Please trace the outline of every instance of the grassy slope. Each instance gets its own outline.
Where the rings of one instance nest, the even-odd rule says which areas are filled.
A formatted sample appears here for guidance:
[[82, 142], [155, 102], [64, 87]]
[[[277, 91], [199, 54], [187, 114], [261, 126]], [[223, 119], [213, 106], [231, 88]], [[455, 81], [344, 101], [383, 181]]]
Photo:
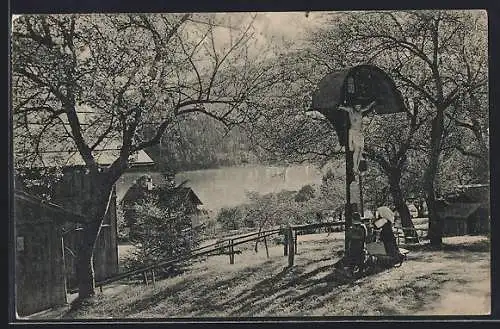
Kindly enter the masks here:
[[192, 265], [189, 271], [178, 277], [157, 281], [154, 286], [116, 284], [105, 288], [103, 294], [98, 294], [91, 304], [66, 314], [65, 318], [140, 318], [264, 316], [397, 315], [432, 314], [485, 314], [489, 313], [490, 297], [489, 284], [490, 280], [489, 243], [485, 237], [445, 238], [446, 248], [440, 252], [418, 247], [412, 251], [403, 266], [360, 279], [355, 283], [344, 282], [332, 272], [332, 266], [338, 258], [337, 253], [343, 246], [343, 233], [332, 233], [328, 236], [324, 234], [300, 236], [296, 264], [292, 269], [286, 269], [287, 259], [283, 255], [283, 246], [272, 246], [268, 260], [264, 248], [260, 248], [258, 253], [248, 250], [236, 256], [235, 265], [229, 265], [228, 256], [216, 256]]

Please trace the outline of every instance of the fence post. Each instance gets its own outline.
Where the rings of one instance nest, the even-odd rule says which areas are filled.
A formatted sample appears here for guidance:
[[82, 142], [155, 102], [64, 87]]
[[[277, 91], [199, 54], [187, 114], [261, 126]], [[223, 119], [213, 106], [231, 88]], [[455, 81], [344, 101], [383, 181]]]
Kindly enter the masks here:
[[294, 253], [295, 249], [293, 241], [293, 231], [292, 227], [288, 227], [288, 266], [291, 267], [293, 266], [294, 262]]
[[283, 243], [284, 247], [284, 256], [287, 256], [288, 254], [288, 231], [284, 231], [284, 239]]
[[232, 238], [229, 242], [230, 248], [229, 248], [230, 264], [234, 264], [234, 249], [233, 242]]
[[152, 282], [154, 286], [156, 281], [155, 275], [155, 271], [156, 270], [152, 269]]
[[264, 236], [264, 243], [266, 251], [267, 258], [269, 258], [269, 252], [267, 243], [266, 236]]
[[297, 254], [297, 236], [298, 236], [297, 232], [295, 232], [294, 239], [294, 254]]

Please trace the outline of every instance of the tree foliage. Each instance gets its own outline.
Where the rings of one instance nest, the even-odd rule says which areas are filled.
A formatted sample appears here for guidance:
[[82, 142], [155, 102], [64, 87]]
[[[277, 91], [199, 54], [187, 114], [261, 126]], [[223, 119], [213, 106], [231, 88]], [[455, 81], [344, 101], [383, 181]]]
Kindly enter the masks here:
[[[134, 234], [131, 241], [135, 247], [134, 251], [125, 261], [126, 267], [131, 270], [154, 264], [160, 261], [174, 258], [187, 253], [199, 243], [197, 230], [191, 228], [191, 219], [185, 208], [182, 204], [172, 205], [168, 208], [161, 204], [158, 199], [158, 191], [157, 191], [135, 205], [137, 217], [134, 227]], [[178, 270], [182, 264], [175, 264], [167, 268], [165, 273], [159, 268], [156, 273], [162, 274], [171, 273], [172, 270]]]

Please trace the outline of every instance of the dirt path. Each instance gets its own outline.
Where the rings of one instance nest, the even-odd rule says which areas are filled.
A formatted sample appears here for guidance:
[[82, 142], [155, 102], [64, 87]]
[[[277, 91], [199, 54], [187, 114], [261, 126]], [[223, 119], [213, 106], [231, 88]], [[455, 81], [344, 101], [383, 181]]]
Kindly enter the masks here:
[[[471, 254], [463, 250], [448, 252], [448, 258], [453, 255], [455, 261], [445, 265], [444, 268], [447, 272], [451, 280], [446, 282], [438, 288], [439, 298], [417, 313], [419, 314], [438, 315], [488, 315], [491, 311], [491, 274], [489, 253], [482, 252]], [[469, 245], [483, 241], [477, 237], [472, 237], [467, 241], [462, 237], [444, 239], [448, 244], [458, 246], [465, 243], [465, 248]]]
[[488, 280], [483, 282], [474, 282], [466, 287], [458, 283], [448, 283], [444, 285], [442, 290], [440, 293], [441, 297], [427, 308], [418, 313], [420, 314], [437, 315], [489, 315], [491, 310], [490, 304], [491, 302], [490, 285]]

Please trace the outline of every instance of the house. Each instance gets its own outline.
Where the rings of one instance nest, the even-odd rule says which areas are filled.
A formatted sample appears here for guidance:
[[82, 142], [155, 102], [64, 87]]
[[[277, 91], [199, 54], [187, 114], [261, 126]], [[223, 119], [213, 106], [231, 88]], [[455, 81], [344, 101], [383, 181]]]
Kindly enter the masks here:
[[[160, 183], [158, 187], [152, 184], [151, 176], [147, 175], [143, 175], [133, 184], [125, 194], [120, 202], [122, 207], [125, 221], [130, 231], [129, 237], [134, 237], [134, 228], [137, 216], [135, 205], [149, 195], [153, 195], [153, 191], [159, 191], [158, 198], [159, 203], [164, 205], [165, 208], [171, 207], [168, 205], [183, 206], [187, 214], [191, 220], [190, 227], [194, 228], [198, 227], [204, 223], [207, 213], [203, 208], [203, 204], [197, 195], [190, 187], [186, 187], [182, 184], [179, 186], [175, 186], [172, 180], [167, 178], [165, 182]], [[171, 189], [159, 189], [160, 185], [171, 184]]]
[[[85, 213], [87, 204], [92, 197], [90, 190], [90, 179], [83, 160], [78, 153], [65, 151], [41, 153], [42, 162], [47, 166], [62, 167], [63, 174], [61, 180], [55, 186], [51, 202], [68, 211], [61, 229], [64, 233], [64, 261], [67, 291], [77, 289], [76, 257], [81, 239], [80, 235], [83, 233], [81, 221], [72, 219], [71, 213]], [[111, 201], [99, 234], [94, 251], [94, 268], [96, 281], [101, 281], [118, 273], [117, 217], [116, 208], [116, 187], [112, 191]], [[95, 157], [99, 166], [104, 167], [108, 166], [115, 160], [119, 153], [119, 149], [94, 150]], [[144, 151], [140, 151], [132, 157], [132, 170], [149, 168], [155, 164]], [[18, 213], [15, 217], [15, 222], [23, 220]], [[40, 276], [46, 275], [35, 271]], [[46, 240], [47, 244], [52, 242]]]
[[443, 235], [448, 236], [482, 234], [489, 232], [490, 228], [490, 213], [489, 190], [489, 185], [485, 184], [476, 184], [472, 185], [463, 185], [457, 186], [456, 190], [446, 195], [444, 199], [439, 204], [437, 213], [443, 219]]
[[143, 200], [148, 197], [148, 196], [153, 189], [154, 185], [153, 185], [151, 176], [146, 174], [138, 178], [127, 191], [120, 201], [120, 205], [122, 209], [124, 218], [125, 224], [128, 230], [133, 230], [133, 228], [136, 223], [137, 214], [134, 206], [138, 201]]

